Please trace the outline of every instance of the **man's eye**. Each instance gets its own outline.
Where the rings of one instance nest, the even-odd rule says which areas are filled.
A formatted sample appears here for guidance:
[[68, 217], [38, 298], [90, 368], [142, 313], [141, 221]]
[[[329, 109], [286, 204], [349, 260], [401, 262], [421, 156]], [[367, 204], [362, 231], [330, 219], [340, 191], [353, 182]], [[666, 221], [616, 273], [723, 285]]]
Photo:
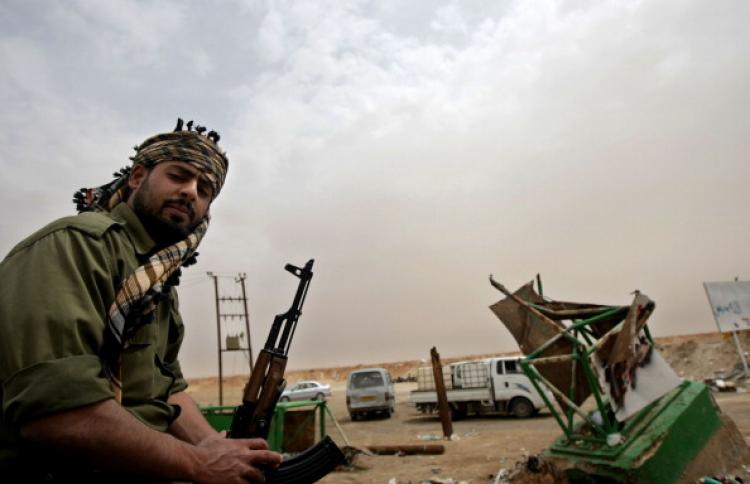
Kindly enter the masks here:
[[210, 186], [203, 184], [199, 184], [198, 189], [199, 192], [201, 196], [207, 197], [207, 198], [212, 196], [213, 192], [212, 188]]

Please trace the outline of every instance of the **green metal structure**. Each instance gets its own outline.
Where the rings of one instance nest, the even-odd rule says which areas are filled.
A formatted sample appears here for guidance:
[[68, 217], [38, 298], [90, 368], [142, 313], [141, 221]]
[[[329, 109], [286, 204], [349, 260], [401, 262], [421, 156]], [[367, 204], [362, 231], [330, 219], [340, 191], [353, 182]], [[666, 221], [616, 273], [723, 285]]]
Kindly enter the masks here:
[[[583, 441], [595, 444], [606, 444], [607, 435], [626, 432], [616, 420], [612, 409], [601, 390], [591, 364], [591, 358], [601, 345], [593, 343], [596, 338], [590, 329], [592, 325], [605, 320], [611, 321], [613, 317], [621, 315], [623, 319], [629, 310], [629, 306], [614, 306], [605, 308], [598, 314], [586, 319], [574, 320], [573, 324], [564, 330], [559, 336], [572, 344], [573, 350], [570, 355], [544, 358], [540, 356], [550, 345], [557, 341], [558, 337], [552, 339], [522, 359], [520, 363], [523, 370], [544, 400], [548, 408], [562, 429], [567, 439], [571, 441]], [[572, 361], [573, 372], [580, 367], [596, 403], [598, 413], [601, 417], [601, 422], [597, 423], [585, 412], [572, 402], [576, 391], [574, 378], [567, 395], [548, 382], [540, 373], [535, 365], [566, 361]], [[542, 384], [567, 404], [565, 413], [559, 412], [542, 389]], [[575, 425], [574, 418], [576, 413], [588, 423], [585, 434], [579, 432], [580, 428]], [[654, 344], [648, 328], [644, 325], [644, 330], [649, 342]], [[631, 428], [635, 422], [627, 423]], [[530, 305], [537, 308], [540, 306]]]
[[[270, 430], [267, 441], [270, 449], [279, 452], [284, 452], [284, 430], [285, 415], [287, 412], [302, 409], [310, 409], [314, 410], [310, 417], [315, 419], [317, 414], [319, 438], [326, 437], [326, 412], [330, 415], [330, 411], [325, 400], [302, 400], [304, 401], [284, 402], [278, 402], [274, 410], [274, 414], [270, 426]], [[209, 407], [202, 407], [201, 411], [209, 423], [215, 430], [220, 431], [229, 430], [235, 409], [235, 406], [211, 406]]]
[[[543, 454], [546, 458], [555, 459], [572, 482], [676, 482], [688, 464], [722, 425], [719, 412], [705, 383], [686, 381], [627, 418], [616, 418], [612, 380], [623, 375], [613, 371], [613, 362], [635, 357], [635, 341], [650, 353], [654, 344], [646, 322], [655, 304], [637, 292], [632, 306], [607, 306], [553, 301], [543, 297], [540, 280], [537, 275], [538, 295], [530, 282], [513, 294], [490, 277], [491, 284], [508, 297], [490, 307], [509, 329], [526, 355], [520, 362], [520, 366], [542, 398], [563, 433]], [[608, 372], [609, 393], [604, 392], [597, 374], [603, 370], [603, 364]], [[631, 359], [628, 363], [633, 386], [638, 365]], [[631, 392], [629, 380], [622, 388]], [[561, 320], [569, 320], [571, 324], [563, 325]]]

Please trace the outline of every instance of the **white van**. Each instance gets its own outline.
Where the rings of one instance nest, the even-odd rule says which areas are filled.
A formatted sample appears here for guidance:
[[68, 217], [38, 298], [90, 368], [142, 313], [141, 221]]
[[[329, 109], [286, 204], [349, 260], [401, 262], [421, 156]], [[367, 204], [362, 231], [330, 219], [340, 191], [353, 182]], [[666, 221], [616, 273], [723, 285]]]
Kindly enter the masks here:
[[352, 420], [368, 415], [379, 414], [389, 418], [395, 410], [395, 394], [392, 380], [388, 371], [383, 368], [367, 368], [351, 372], [347, 378], [346, 401], [348, 411]]

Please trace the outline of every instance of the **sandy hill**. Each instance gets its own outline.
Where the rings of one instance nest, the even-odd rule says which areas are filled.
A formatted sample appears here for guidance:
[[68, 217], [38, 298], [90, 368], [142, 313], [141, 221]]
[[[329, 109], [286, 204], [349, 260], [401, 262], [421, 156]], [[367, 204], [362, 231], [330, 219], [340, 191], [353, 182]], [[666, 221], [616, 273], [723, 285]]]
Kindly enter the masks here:
[[[741, 363], [736, 346], [730, 334], [708, 333], [655, 338], [657, 348], [679, 375], [689, 379], [696, 380], [728, 374]], [[287, 371], [287, 380], [291, 382], [308, 379], [332, 383], [344, 381], [352, 370], [369, 367], [382, 367], [388, 369], [394, 379], [407, 378], [412, 375], [417, 367], [427, 365], [423, 361], [412, 360], [396, 362], [386, 362], [327, 368], [318, 368]], [[494, 354], [470, 355], [442, 359], [444, 364], [457, 361], [495, 356], [509, 356], [519, 353], [498, 353]], [[225, 376], [225, 385], [229, 387], [241, 387], [247, 379], [247, 375]], [[742, 349], [750, 352], [750, 330], [739, 333]], [[191, 379], [191, 385], [207, 384], [216, 378], [204, 378], [202, 379]]]

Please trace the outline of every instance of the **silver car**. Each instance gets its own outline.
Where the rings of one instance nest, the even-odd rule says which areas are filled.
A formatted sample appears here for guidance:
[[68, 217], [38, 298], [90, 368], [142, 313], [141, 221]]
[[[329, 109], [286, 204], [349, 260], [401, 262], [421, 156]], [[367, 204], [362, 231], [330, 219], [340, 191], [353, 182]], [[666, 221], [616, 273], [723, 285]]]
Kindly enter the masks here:
[[321, 383], [317, 381], [308, 380], [310, 381], [302, 381], [298, 382], [284, 390], [280, 397], [280, 401], [309, 400], [322, 400], [331, 395], [330, 385]]

